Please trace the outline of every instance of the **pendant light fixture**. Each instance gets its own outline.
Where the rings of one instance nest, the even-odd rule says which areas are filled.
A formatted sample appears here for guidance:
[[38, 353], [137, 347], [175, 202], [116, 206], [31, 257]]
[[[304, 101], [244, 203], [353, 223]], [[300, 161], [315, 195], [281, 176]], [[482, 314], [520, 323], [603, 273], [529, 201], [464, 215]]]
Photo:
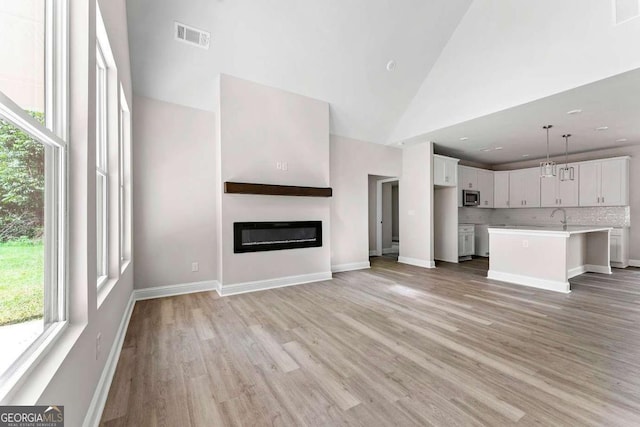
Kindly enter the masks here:
[[559, 177], [560, 181], [574, 181], [575, 179], [574, 167], [568, 167], [568, 139], [573, 135], [569, 134], [566, 134], [561, 137], [565, 138], [565, 166], [560, 169], [560, 173]]
[[540, 163], [540, 178], [551, 178], [556, 176], [556, 163], [550, 160], [549, 155], [550, 157], [549, 150], [549, 129], [552, 128], [552, 125], [547, 125], [542, 127], [545, 129], [547, 134], [547, 160]]

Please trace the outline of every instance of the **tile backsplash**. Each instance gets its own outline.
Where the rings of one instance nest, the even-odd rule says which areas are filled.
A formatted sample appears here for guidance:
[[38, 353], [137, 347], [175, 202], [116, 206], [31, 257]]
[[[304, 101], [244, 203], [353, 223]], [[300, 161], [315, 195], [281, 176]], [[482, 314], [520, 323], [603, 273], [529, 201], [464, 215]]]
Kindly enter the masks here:
[[459, 224], [490, 224], [492, 223], [491, 219], [494, 209], [478, 208], [474, 208], [465, 207], [461, 208], [458, 208], [458, 220]]
[[[559, 212], [551, 219], [554, 208], [495, 209], [458, 208], [459, 223], [485, 224], [528, 225], [559, 225], [563, 215]], [[630, 207], [602, 207], [580, 208], [565, 208], [567, 215], [567, 221], [569, 225], [597, 225], [617, 227], [630, 227]]]

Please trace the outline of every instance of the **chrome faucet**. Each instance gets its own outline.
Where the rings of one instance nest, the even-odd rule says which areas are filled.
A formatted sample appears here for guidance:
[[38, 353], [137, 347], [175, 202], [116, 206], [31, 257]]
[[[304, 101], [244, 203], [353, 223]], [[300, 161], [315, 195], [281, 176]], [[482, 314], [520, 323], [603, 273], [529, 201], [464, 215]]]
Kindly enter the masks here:
[[563, 226], [563, 230], [567, 230], [567, 217], [566, 210], [563, 208], [556, 208], [552, 213], [551, 215], [552, 219], [557, 211], [561, 211], [563, 214], [564, 218], [565, 219], [560, 222]]

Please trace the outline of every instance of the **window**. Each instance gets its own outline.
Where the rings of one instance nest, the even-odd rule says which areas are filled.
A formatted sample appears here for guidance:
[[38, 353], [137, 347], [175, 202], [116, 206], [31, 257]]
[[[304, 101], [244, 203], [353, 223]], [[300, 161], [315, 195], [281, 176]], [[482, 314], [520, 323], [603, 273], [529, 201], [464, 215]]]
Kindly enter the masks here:
[[129, 164], [131, 144], [131, 124], [130, 112], [122, 85], [120, 88], [120, 111], [119, 160], [119, 213], [120, 233], [119, 237], [120, 269], [124, 267], [126, 261], [130, 259], [130, 205], [129, 201], [130, 193], [130, 164]]
[[96, 115], [96, 201], [97, 205], [96, 216], [97, 266], [97, 283], [99, 287], [105, 281], [108, 275], [108, 181], [109, 177], [108, 170], [107, 148], [108, 140], [108, 126], [109, 120], [107, 96], [108, 92], [108, 81], [106, 60], [99, 42], [96, 51], [96, 104], [97, 108]]
[[4, 396], [28, 368], [29, 362], [41, 353], [64, 326], [66, 317], [65, 255], [66, 163], [66, 72], [66, 29], [63, 24], [66, 8], [65, 0], [5, 0], [0, 3], [0, 113], [0, 338], [3, 348], [0, 354], [0, 397]]
[[[119, 211], [118, 193], [119, 189], [119, 136], [120, 132], [118, 127], [120, 104], [118, 100], [119, 86], [116, 66], [98, 4], [96, 2], [96, 138], [95, 142], [96, 154], [96, 235], [97, 253], [96, 262], [97, 274], [96, 281], [99, 288], [110, 279], [118, 279], [120, 259], [119, 249]], [[105, 293], [100, 293], [98, 297], [101, 301]], [[104, 288], [108, 294], [109, 288]]]

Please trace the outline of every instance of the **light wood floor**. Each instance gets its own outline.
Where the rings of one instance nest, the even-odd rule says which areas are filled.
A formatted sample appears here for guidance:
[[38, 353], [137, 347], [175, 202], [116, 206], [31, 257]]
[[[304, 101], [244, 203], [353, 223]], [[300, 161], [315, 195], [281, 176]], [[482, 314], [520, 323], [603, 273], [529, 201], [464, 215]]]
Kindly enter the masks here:
[[104, 426], [339, 425], [483, 425], [606, 426], [640, 425], [640, 269], [616, 270], [612, 276], [585, 274], [572, 281], [573, 292], [567, 295], [508, 285], [486, 279], [487, 260], [475, 260], [458, 265], [441, 263], [434, 271], [400, 265], [387, 257], [373, 258], [371, 270], [336, 274], [332, 281], [222, 298], [210, 292], [140, 302], [136, 304], [102, 420]]

